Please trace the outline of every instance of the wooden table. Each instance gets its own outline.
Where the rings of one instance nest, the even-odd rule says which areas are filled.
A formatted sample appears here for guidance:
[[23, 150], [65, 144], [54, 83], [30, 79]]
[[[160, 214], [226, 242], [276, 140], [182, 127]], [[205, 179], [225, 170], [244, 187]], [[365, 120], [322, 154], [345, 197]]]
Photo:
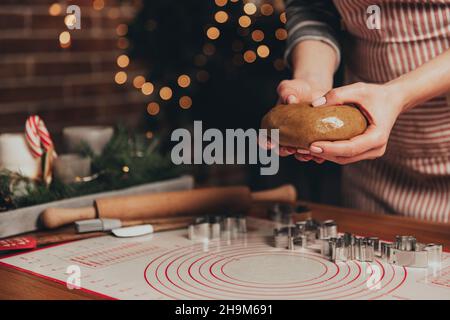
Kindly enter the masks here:
[[[445, 250], [450, 250], [450, 224], [441, 224], [426, 222], [408, 218], [368, 213], [350, 209], [307, 203], [301, 203], [307, 205], [311, 210], [311, 216], [319, 220], [334, 219], [338, 224], [340, 232], [351, 232], [360, 235], [366, 235], [377, 236], [381, 239], [388, 240], [392, 240], [397, 235], [415, 235], [420, 242], [432, 243], [439, 243], [444, 245]], [[99, 297], [79, 290], [69, 290], [63, 285], [28, 274], [2, 266], [0, 266], [0, 299], [99, 299]], [[254, 208], [252, 215], [263, 216], [261, 208]], [[307, 214], [300, 214], [295, 219], [302, 219]]]

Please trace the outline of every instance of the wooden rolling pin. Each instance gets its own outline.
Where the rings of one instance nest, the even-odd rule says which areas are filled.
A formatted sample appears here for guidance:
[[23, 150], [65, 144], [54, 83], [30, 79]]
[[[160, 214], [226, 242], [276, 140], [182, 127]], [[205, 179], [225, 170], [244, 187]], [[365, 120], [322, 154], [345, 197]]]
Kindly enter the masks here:
[[297, 195], [293, 185], [285, 185], [274, 189], [257, 192], [251, 192], [249, 188], [244, 186], [230, 187], [218, 187], [179, 191], [155, 193], [140, 195], [107, 197], [96, 200], [93, 207], [77, 208], [50, 208], [44, 211], [41, 218], [44, 225], [48, 228], [54, 228], [81, 220], [99, 218], [114, 218], [122, 220], [139, 220], [187, 215], [192, 216], [215, 213], [242, 213], [247, 211], [251, 206], [253, 202], [275, 202], [292, 203], [296, 201]]

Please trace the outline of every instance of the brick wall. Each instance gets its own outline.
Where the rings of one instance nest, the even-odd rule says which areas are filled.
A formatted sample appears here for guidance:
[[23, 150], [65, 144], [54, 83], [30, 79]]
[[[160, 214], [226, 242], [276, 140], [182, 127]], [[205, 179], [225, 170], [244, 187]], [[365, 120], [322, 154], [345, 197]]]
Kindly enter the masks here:
[[[132, 86], [132, 79], [137, 75], [146, 74], [133, 60], [124, 70], [117, 65], [117, 58], [126, 52], [126, 41], [119, 36], [123, 34], [123, 30], [117, 30], [118, 25], [125, 24], [132, 19], [139, 5], [136, 1], [122, 2], [111, 0], [75, 0], [69, 1], [47, 0], [0, 0], [0, 132], [16, 132], [22, 130], [27, 114], [40, 114], [50, 129], [56, 136], [64, 126], [79, 124], [113, 124], [119, 121], [135, 125], [145, 110], [149, 98]], [[69, 30], [65, 24], [66, 6], [72, 3], [81, 7], [81, 30]], [[69, 31], [71, 38], [71, 45], [65, 49], [61, 47], [59, 36], [63, 31]], [[127, 82], [121, 85], [115, 82], [115, 74], [121, 70], [126, 72], [128, 76]]]

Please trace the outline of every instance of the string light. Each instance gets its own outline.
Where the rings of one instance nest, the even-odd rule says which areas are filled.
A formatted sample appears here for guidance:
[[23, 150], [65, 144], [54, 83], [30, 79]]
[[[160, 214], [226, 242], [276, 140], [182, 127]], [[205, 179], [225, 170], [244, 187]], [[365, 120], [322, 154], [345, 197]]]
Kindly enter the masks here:
[[251, 21], [250, 17], [244, 15], [239, 18], [238, 22], [241, 27], [246, 28], [250, 26], [251, 22]]
[[128, 173], [130, 170], [128, 166], [124, 166], [123, 165], [122, 170], [124, 173]]
[[149, 131], [147, 131], [146, 134], [146, 138], [148, 139], [152, 139], [154, 135], [153, 132]]
[[151, 95], [153, 93], [154, 89], [154, 88], [153, 84], [149, 82], [145, 82], [141, 87], [141, 90], [144, 95]]
[[184, 96], [179, 99], [179, 104], [182, 109], [189, 109], [192, 105], [192, 99], [188, 96]]
[[252, 32], [252, 39], [256, 42], [260, 42], [264, 40], [264, 33], [260, 30], [256, 30]]
[[172, 97], [172, 89], [169, 87], [162, 87], [160, 90], [159, 94], [161, 98], [161, 99], [166, 100], [170, 100]]
[[126, 72], [122, 71], [120, 71], [116, 73], [115, 78], [115, 82], [118, 84], [124, 84], [127, 80], [127, 76]]
[[244, 54], [244, 60], [248, 63], [252, 63], [256, 60], [256, 56], [255, 52], [251, 50], [247, 50]]
[[133, 86], [138, 89], [141, 89], [143, 85], [145, 82], [145, 78], [146, 77], [138, 75], [140, 76], [136, 76], [133, 80]]
[[262, 58], [266, 58], [268, 57], [270, 53], [270, 49], [265, 45], [260, 45], [257, 49], [257, 54]]
[[191, 82], [191, 80], [189, 76], [187, 75], [180, 75], [177, 80], [178, 84], [181, 88], [185, 88], [189, 86]]
[[148, 104], [147, 109], [148, 114], [152, 115], [153, 116], [158, 114], [160, 110], [160, 106], [159, 104], [155, 102], [152, 102]]
[[52, 16], [57, 16], [62, 12], [62, 8], [60, 4], [58, 3], [53, 3], [49, 8], [49, 14]]
[[220, 30], [218, 28], [214, 27], [209, 27], [207, 31], [207, 37], [212, 40], [215, 40], [219, 38], [220, 34]]
[[218, 11], [215, 15], [215, 19], [218, 23], [222, 23], [222, 24], [226, 22], [228, 19], [228, 14], [224, 11]]
[[129, 65], [130, 61], [128, 56], [124, 54], [122, 55], [120, 55], [117, 59], [117, 65], [122, 68], [126, 68]]
[[246, 14], [251, 15], [255, 14], [257, 10], [257, 8], [255, 4], [253, 3], [247, 3], [245, 4], [243, 9]]

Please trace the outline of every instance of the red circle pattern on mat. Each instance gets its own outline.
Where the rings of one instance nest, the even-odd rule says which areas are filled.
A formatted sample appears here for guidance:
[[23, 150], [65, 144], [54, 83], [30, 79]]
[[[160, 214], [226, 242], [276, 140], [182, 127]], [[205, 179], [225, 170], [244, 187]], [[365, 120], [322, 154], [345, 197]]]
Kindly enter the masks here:
[[271, 247], [261, 238], [249, 238], [245, 242], [239, 241], [230, 244], [225, 241], [211, 241], [207, 247], [201, 243], [168, 251], [152, 260], [147, 266], [144, 272], [146, 282], [165, 299], [379, 299], [392, 293], [403, 284], [407, 276], [407, 269], [383, 264], [377, 260], [372, 263], [364, 263], [353, 261], [338, 263], [330, 262], [327, 258], [315, 253], [302, 251], [290, 251]]

